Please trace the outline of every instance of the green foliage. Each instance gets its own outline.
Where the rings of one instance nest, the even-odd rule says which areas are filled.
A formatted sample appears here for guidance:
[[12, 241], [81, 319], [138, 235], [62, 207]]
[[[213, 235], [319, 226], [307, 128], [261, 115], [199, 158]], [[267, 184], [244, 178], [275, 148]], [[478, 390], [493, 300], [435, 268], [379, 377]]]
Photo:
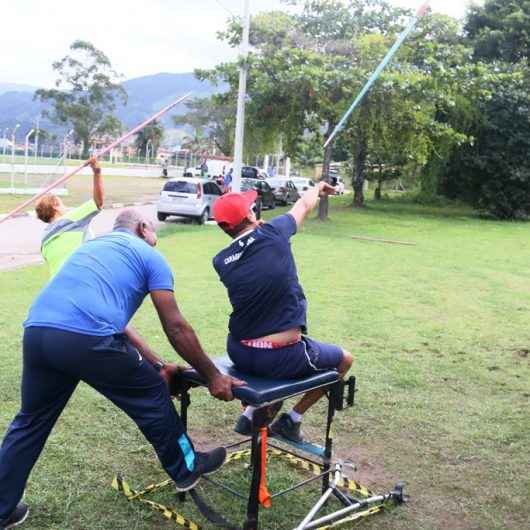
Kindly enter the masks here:
[[511, 68], [502, 74], [495, 76], [491, 83], [490, 98], [476, 101], [477, 109], [480, 119], [474, 126], [474, 141], [458, 150], [449, 158], [445, 177], [441, 182], [442, 191], [449, 196], [462, 198], [475, 206], [482, 212], [500, 219], [522, 219], [530, 217], [530, 160], [528, 156], [530, 149], [530, 96], [528, 90], [529, 77], [527, 72], [520, 68]]
[[[200, 150], [204, 147], [207, 140], [215, 144], [220, 151], [227, 156], [231, 154], [233, 147], [235, 124], [235, 118], [236, 110], [233, 102], [228, 102], [223, 94], [216, 94], [209, 98], [195, 98], [190, 100], [186, 103], [187, 111], [185, 114], [176, 116], [173, 118], [175, 125], [186, 125], [193, 129], [189, 138], [194, 147], [194, 151]], [[201, 76], [200, 71], [197, 76]]]
[[53, 89], [40, 89], [36, 91], [35, 96], [39, 100], [52, 103], [53, 110], [42, 113], [58, 124], [72, 127], [75, 134], [75, 141], [84, 143], [83, 157], [88, 157], [90, 142], [94, 136], [106, 134], [113, 134], [121, 130], [121, 123], [112, 113], [116, 106], [116, 99], [126, 103], [127, 97], [125, 90], [116, 80], [118, 75], [112, 68], [110, 61], [106, 55], [88, 41], [75, 40], [70, 47], [71, 54], [54, 63], [53, 68], [59, 76]]
[[472, 5], [469, 12], [465, 28], [468, 36], [473, 43], [475, 51], [475, 58], [486, 60], [499, 60], [514, 63], [522, 59], [530, 60], [530, 0], [487, 0], [483, 5]]

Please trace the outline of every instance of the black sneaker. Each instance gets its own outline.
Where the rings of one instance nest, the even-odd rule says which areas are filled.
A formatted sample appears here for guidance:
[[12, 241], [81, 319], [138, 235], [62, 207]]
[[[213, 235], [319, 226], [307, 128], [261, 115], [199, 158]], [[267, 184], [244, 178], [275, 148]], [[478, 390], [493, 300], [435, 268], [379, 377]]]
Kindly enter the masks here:
[[29, 507], [25, 504], [20, 502], [13, 513], [7, 519], [0, 521], [0, 530], [5, 530], [13, 528], [21, 524], [25, 521], [29, 514]]
[[283, 413], [276, 421], [271, 424], [270, 429], [272, 435], [278, 435], [297, 443], [304, 443], [304, 436], [301, 430], [301, 422], [294, 422], [288, 413]]
[[184, 492], [193, 489], [204, 475], [210, 475], [222, 467], [226, 459], [227, 453], [225, 447], [220, 447], [208, 452], [195, 452], [195, 468], [188, 476], [175, 483], [176, 491], [179, 492]]
[[235, 432], [244, 436], [251, 436], [252, 432], [252, 424], [251, 420], [244, 415], [241, 415], [238, 420], [234, 428]]

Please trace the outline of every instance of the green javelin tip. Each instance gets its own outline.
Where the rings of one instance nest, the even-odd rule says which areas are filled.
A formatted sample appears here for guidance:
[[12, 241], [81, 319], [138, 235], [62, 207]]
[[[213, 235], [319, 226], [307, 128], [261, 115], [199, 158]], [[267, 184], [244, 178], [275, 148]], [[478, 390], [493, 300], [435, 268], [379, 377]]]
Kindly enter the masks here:
[[328, 146], [337, 134], [343, 127], [350, 115], [362, 100], [371, 87], [379, 77], [383, 70], [391, 60], [409, 34], [411, 33], [419, 19], [424, 16], [427, 11], [429, 2], [424, 2], [420, 7], [412, 18], [409, 24], [399, 36], [398, 38], [379, 65], [370, 77], [350, 107], [341, 119], [325, 143], [324, 148]]

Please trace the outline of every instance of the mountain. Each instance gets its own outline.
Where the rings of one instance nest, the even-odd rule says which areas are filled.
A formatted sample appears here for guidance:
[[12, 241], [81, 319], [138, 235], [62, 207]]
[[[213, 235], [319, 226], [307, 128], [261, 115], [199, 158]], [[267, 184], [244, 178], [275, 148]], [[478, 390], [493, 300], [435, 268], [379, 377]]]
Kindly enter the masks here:
[[[197, 80], [192, 73], [173, 74], [169, 73], [160, 73], [160, 74], [145, 76], [125, 81], [123, 85], [128, 94], [128, 100], [127, 105], [118, 108], [116, 114], [127, 127], [132, 127], [184, 94], [192, 91], [192, 97], [206, 97], [219, 90], [208, 83]], [[172, 125], [171, 115], [182, 114], [185, 110], [185, 104], [181, 103], [161, 120], [165, 125], [171, 127]]]
[[0, 96], [6, 92], [16, 91], [19, 92], [28, 92], [33, 93], [37, 87], [32, 86], [23, 84], [13, 83], [0, 83]]
[[[128, 101], [126, 106], [119, 105], [115, 113], [127, 128], [133, 127], [153, 114], [158, 110], [188, 92], [192, 92], [192, 97], [206, 97], [220, 90], [211, 84], [197, 80], [192, 73], [161, 73], [127, 80], [123, 85], [128, 94]], [[0, 138], [6, 126], [11, 129], [16, 123], [22, 124], [16, 138], [20, 138], [28, 132], [34, 124], [37, 117], [46, 106], [42, 103], [33, 100], [34, 88], [24, 85], [18, 85], [18, 90], [2, 90], [14, 84], [0, 84]], [[183, 102], [162, 119], [163, 124], [169, 128], [173, 127], [171, 116], [181, 114], [186, 110]], [[62, 134], [64, 129], [45, 120], [41, 120], [41, 126], [51, 132]]]

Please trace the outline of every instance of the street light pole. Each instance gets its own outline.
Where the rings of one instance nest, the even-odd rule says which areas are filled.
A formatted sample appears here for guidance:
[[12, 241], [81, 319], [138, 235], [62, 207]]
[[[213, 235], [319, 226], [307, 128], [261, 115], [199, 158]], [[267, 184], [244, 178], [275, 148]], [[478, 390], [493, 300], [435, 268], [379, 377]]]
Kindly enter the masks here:
[[3, 151], [3, 155], [5, 158], [7, 147], [7, 133], [9, 129], [9, 128], [6, 127], [4, 130], [4, 134], [3, 137], [5, 141], [4, 140]]
[[24, 182], [25, 180], [25, 185], [27, 188], [28, 180], [28, 161], [29, 143], [29, 139], [35, 130], [36, 129], [31, 129], [28, 133], [25, 138], [25, 175]]
[[40, 117], [38, 117], [36, 121], [36, 132], [34, 142], [34, 157], [36, 161], [38, 157], [39, 140], [40, 126]]
[[11, 160], [11, 189], [13, 192], [14, 188], [14, 184], [15, 164], [15, 155], [16, 137], [16, 133], [17, 129], [21, 126], [17, 123], [13, 130], [12, 135], [12, 139]]
[[248, 55], [250, 20], [250, 13], [249, 0], [244, 0], [243, 25], [243, 32], [240, 51], [241, 53], [240, 58], [241, 64], [239, 76], [239, 85], [237, 105], [236, 124], [234, 151], [234, 166], [232, 186], [233, 191], [240, 192], [244, 137], [245, 115], [245, 104], [246, 92], [247, 72], [248, 68], [246, 62]]

